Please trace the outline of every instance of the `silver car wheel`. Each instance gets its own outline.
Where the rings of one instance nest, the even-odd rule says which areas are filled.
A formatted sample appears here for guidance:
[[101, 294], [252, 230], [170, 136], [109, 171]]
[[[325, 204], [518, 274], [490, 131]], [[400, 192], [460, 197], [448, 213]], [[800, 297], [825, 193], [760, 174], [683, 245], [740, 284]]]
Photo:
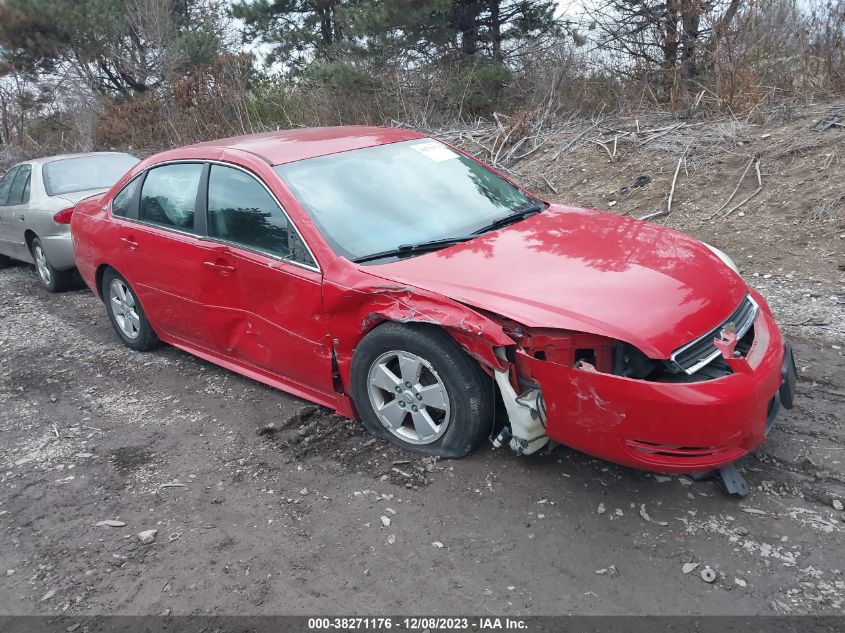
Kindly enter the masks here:
[[449, 397], [444, 383], [430, 363], [421, 357], [407, 351], [389, 351], [378, 357], [369, 368], [367, 383], [370, 402], [378, 418], [389, 432], [403, 441], [414, 444], [429, 444], [442, 437], [451, 422]]
[[114, 317], [117, 324], [122, 333], [129, 339], [134, 339], [138, 337], [140, 332], [140, 318], [136, 310], [136, 302], [134, 297], [126, 284], [119, 279], [115, 279], [110, 283], [109, 297]]
[[45, 253], [40, 245], [36, 244], [33, 250], [34, 258], [37, 270], [42, 281], [45, 285], [49, 286], [51, 281], [51, 275], [48, 262]]

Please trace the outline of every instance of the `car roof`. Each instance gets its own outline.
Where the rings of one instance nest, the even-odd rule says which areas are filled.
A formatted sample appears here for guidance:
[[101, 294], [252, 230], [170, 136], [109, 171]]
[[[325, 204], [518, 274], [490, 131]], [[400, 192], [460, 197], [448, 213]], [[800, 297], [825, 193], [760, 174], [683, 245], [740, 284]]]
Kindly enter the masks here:
[[233, 149], [244, 151], [258, 156], [273, 165], [277, 165], [320, 156], [380, 145], [422, 138], [423, 134], [405, 129], [371, 126], [337, 126], [293, 129], [227, 138], [195, 144], [188, 147], [201, 148]]
[[78, 158], [92, 156], [115, 155], [131, 155], [124, 152], [89, 152], [85, 153], [73, 153], [36, 158], [24, 162], [28, 164], [44, 164], [60, 160]]

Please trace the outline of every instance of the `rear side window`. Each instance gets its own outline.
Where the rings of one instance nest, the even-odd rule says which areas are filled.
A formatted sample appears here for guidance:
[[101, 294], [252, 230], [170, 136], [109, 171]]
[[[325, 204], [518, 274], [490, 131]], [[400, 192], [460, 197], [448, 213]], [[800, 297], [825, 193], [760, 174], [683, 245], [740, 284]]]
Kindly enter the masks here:
[[112, 202], [112, 214], [121, 217], [126, 217], [129, 213], [131, 204], [140, 181], [140, 177], [136, 177], [119, 192], [114, 198]]
[[203, 170], [203, 165], [199, 163], [184, 163], [167, 165], [150, 169], [143, 183], [139, 209], [139, 219], [154, 224], [183, 231], [194, 232], [194, 221], [197, 193]]
[[16, 175], [20, 167], [14, 167], [5, 174], [0, 181], [0, 206], [5, 206], [9, 191]]
[[265, 187], [254, 177], [240, 170], [213, 164], [210, 169], [208, 191], [208, 232], [210, 236], [260, 251], [287, 258], [311, 266], [316, 266], [296, 231], [291, 227], [285, 214]]
[[31, 172], [31, 165], [21, 165], [16, 174], [9, 190], [6, 205], [10, 206], [24, 204], [29, 201], [30, 182]]

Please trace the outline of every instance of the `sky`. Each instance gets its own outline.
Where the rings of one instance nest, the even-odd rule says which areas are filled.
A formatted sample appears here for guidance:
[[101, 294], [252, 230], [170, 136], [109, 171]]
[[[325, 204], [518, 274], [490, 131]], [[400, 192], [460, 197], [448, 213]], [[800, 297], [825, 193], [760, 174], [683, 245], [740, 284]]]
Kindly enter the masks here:
[[584, 6], [587, 0], [558, 0], [558, 11], [560, 14], [569, 13], [580, 13]]

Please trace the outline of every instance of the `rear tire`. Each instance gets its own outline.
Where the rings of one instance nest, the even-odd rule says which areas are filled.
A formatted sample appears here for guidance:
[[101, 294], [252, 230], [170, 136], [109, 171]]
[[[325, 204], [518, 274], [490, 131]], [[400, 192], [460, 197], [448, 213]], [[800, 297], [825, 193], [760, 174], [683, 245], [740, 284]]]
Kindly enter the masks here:
[[125, 279], [113, 269], [108, 269], [103, 273], [101, 291], [109, 318], [116, 332], [126, 346], [137, 351], [147, 351], [160, 346], [160, 341], [152, 328], [134, 291]]
[[55, 293], [61, 292], [68, 289], [71, 285], [73, 281], [73, 269], [62, 271], [56, 270], [50, 262], [39, 238], [35, 237], [31, 244], [31, 254], [36, 267], [39, 279], [42, 285], [48, 292]]
[[356, 409], [366, 429], [372, 434], [410, 451], [447, 458], [462, 458], [477, 447], [491, 431], [494, 413], [494, 382], [469, 355], [443, 329], [427, 325], [412, 325], [389, 322], [379, 326], [367, 335], [358, 346], [352, 361], [351, 387]]
[[12, 259], [6, 256], [2, 255], [0, 255], [0, 269], [2, 269], [8, 267], [12, 264]]

